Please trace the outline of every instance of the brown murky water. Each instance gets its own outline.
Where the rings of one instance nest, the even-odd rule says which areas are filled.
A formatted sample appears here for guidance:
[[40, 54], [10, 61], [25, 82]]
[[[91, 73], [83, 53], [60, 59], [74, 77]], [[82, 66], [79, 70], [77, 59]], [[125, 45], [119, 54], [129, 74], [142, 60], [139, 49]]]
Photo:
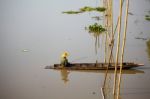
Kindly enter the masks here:
[[[84, 30], [85, 26], [86, 26], [95, 22], [96, 21], [90, 18], [98, 14], [92, 13], [86, 13], [79, 15], [68, 15], [60, 13], [63, 11], [70, 10], [70, 9], [75, 10], [84, 6], [98, 6], [101, 1], [97, 0], [85, 0], [87, 1], [79, 0], [37, 0], [1, 0], [0, 3], [0, 99], [103, 99], [101, 89], [104, 79], [104, 71], [68, 71], [64, 70], [60, 71], [52, 70], [47, 70], [43, 68], [47, 65], [52, 65], [55, 63], [59, 63], [60, 59], [59, 60], [60, 54], [64, 51], [70, 52], [69, 61], [74, 62], [95, 62], [96, 59], [103, 61], [102, 57], [103, 53], [99, 56], [95, 54], [94, 43], [95, 39]], [[131, 61], [145, 64], [145, 66], [141, 68], [136, 68], [136, 70], [132, 70], [124, 71], [122, 80], [121, 87], [120, 99], [149, 99], [150, 95], [150, 61], [149, 56], [147, 50], [146, 42], [150, 37], [150, 22], [145, 20], [145, 15], [149, 14], [150, 8], [150, 0], [130, 0], [130, 4], [129, 13], [130, 11], [129, 19], [127, 39], [127, 43], [125, 51], [125, 61]], [[113, 75], [112, 71], [109, 71], [107, 86], [111, 86], [105, 91], [106, 99], [113, 99], [112, 94]], [[119, 6], [117, 6], [119, 0], [114, 0], [115, 9], [117, 10]], [[139, 37], [145, 38], [147, 39], [135, 39]]]

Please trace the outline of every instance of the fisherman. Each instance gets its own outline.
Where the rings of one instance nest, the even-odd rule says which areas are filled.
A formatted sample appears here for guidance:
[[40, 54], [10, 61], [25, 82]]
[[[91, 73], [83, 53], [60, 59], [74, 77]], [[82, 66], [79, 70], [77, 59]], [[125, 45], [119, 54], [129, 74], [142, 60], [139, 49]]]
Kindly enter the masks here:
[[64, 52], [61, 56], [61, 65], [65, 67], [69, 66], [69, 63], [67, 58], [69, 54], [67, 53], [69, 52]]

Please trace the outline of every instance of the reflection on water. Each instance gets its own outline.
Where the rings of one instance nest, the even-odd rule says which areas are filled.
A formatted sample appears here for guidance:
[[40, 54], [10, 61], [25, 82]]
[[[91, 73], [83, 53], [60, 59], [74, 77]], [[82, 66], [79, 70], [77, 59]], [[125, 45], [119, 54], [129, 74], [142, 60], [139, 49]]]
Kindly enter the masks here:
[[[113, 91], [113, 80], [114, 80], [113, 76], [108, 73], [106, 79], [105, 78], [106, 81], [104, 83], [102, 89], [101, 87], [101, 92], [103, 99], [122, 99], [120, 93], [118, 94], [114, 94]], [[116, 92], [117, 90], [119, 88], [116, 88]], [[117, 78], [119, 77], [118, 75]], [[118, 80], [117, 81], [118, 83]]]
[[[69, 77], [68, 77], [71, 72], [87, 73], [89, 74], [92, 73], [102, 73], [103, 74], [107, 71], [103, 70], [72, 70], [70, 71], [66, 69], [62, 69], [60, 70], [55, 70], [59, 72], [60, 72], [61, 76], [60, 74], [61, 78], [61, 79], [66, 85], [69, 81]], [[130, 69], [132, 70], [124, 70], [123, 69], [122, 74], [126, 75], [129, 74], [143, 74], [144, 72], [145, 71], [134, 69]], [[109, 83], [111, 80], [111, 76], [110, 75], [114, 73], [114, 70], [108, 70], [108, 75], [107, 80], [110, 80]], [[108, 88], [108, 83], [107, 86]], [[119, 74], [119, 71], [118, 72]]]
[[[102, 97], [102, 99], [123, 99], [121, 93], [120, 95], [120, 91], [119, 94], [115, 94], [114, 96], [113, 91], [113, 78], [114, 80], [113, 75], [114, 71], [112, 70], [108, 70], [108, 74], [104, 85], [103, 88], [99, 88], [100, 91], [101, 89], [101, 93], [100, 93]], [[71, 76], [69, 80], [69, 77], [68, 77], [71, 72], [74, 73], [86, 73], [86, 75], [89, 75], [94, 73], [95, 74], [100, 73], [105, 74], [105, 70], [73, 70], [69, 71], [65, 69], [60, 69], [62, 70], [55, 70], [59, 72], [60, 72], [61, 79], [66, 85], [70, 80], [71, 82], [71, 78], [72, 78]], [[130, 69], [132, 70], [123, 70], [122, 74], [125, 75], [127, 76], [125, 77], [135, 74], [143, 74], [144, 72], [145, 71], [134, 69]], [[97, 94], [95, 93], [97, 92], [93, 92], [93, 95]], [[116, 92], [117, 90], [119, 88], [116, 88]], [[118, 74], [117, 79], [119, 76]], [[124, 83], [123, 81], [122, 83]]]
[[[143, 74], [144, 72], [145, 71], [135, 69], [132, 69], [128, 70], [124, 70], [123, 69], [122, 74]], [[78, 72], [91, 73], [101, 73], [103, 74], [107, 71], [103, 70], [70, 70], [73, 72]], [[108, 74], [113, 74], [114, 72], [114, 70], [108, 70]], [[120, 72], [118, 71], [117, 71], [118, 73]]]
[[[122, 95], [120, 93], [120, 89], [121, 87], [120, 86], [116, 86], [115, 88], [115, 92], [114, 93], [113, 81], [114, 79], [112, 75], [110, 74], [115, 72], [110, 70], [106, 73], [108, 73], [105, 80], [102, 89], [101, 87], [101, 92], [103, 99], [122, 99]], [[122, 74], [133, 74], [140, 73], [144, 73], [144, 71], [138, 70], [132, 69], [134, 70], [124, 70], [123, 69]], [[119, 83], [118, 80], [120, 73], [119, 75], [118, 73], [120, 72], [117, 73], [118, 75], [117, 76], [115, 80], [116, 80], [116, 84], [118, 84]], [[125, 83], [123, 81], [121, 83]]]
[[68, 75], [70, 72], [69, 71], [65, 69], [61, 69], [60, 71], [61, 75], [61, 78], [65, 84], [69, 81], [68, 76]]
[[[62, 51], [66, 50], [71, 53], [70, 60], [77, 59], [75, 62], [95, 62], [94, 46], [93, 42], [91, 38], [83, 28], [88, 25], [96, 22], [90, 19], [93, 16], [98, 16], [101, 14], [90, 13], [86, 13], [81, 15], [73, 16], [63, 14], [60, 12], [70, 9], [75, 9], [79, 8], [83, 6], [90, 6], [94, 7], [96, 3], [92, 0], [87, 0], [87, 2], [84, 0], [47, 0], [0, 0], [0, 14], [1, 12], [0, 21], [0, 75], [0, 99], [63, 99], [102, 99], [101, 97], [100, 88], [103, 84], [103, 78], [105, 71], [71, 71], [71, 76], [69, 71], [63, 70], [58, 72], [42, 69], [47, 65], [51, 65], [55, 63], [59, 63], [59, 56]], [[146, 43], [140, 40], [136, 40], [135, 37], [137, 37], [139, 32], [143, 31], [143, 36], [149, 37], [149, 33], [150, 29], [149, 27], [150, 23], [144, 20], [144, 16], [150, 8], [148, 0], [130, 0], [131, 2], [130, 11], [135, 15], [129, 16], [129, 24], [127, 42], [127, 51], [125, 56], [125, 60], [128, 61], [141, 62], [146, 64], [145, 66], [150, 67], [149, 62], [147, 58], [147, 54], [145, 51]], [[122, 86], [124, 86], [123, 93], [125, 90], [128, 94], [121, 93], [121, 99], [149, 99], [150, 95], [149, 93], [147, 94], [143, 92], [150, 91], [149, 87], [150, 81], [149, 77], [150, 73], [149, 69], [145, 68], [143, 72], [141, 71], [123, 71], [124, 79]], [[112, 86], [105, 90], [105, 95], [110, 94], [108, 98], [112, 97]], [[114, 0], [114, 8], [117, 13], [118, 8], [118, 0]], [[133, 92], [137, 94], [131, 94], [128, 92], [128, 88], [134, 88]], [[67, 83], [67, 88], [62, 84], [62, 82]], [[139, 20], [137, 25], [133, 22]], [[107, 83], [111, 81], [113, 77], [107, 81]], [[97, 0], [99, 6], [101, 1]], [[113, 70], [108, 73], [112, 75]], [[91, 92], [95, 92], [96, 94], [91, 94]], [[119, 14], [115, 13], [114, 12], [114, 16]], [[113, 18], [117, 23], [117, 19]], [[101, 20], [97, 23], [101, 24]], [[101, 40], [101, 35], [100, 38], [96, 38]], [[103, 56], [103, 51], [101, 55]], [[80, 57], [83, 59], [78, 59]], [[61, 74], [61, 79], [59, 78]], [[83, 57], [88, 57], [86, 58], [82, 58]]]

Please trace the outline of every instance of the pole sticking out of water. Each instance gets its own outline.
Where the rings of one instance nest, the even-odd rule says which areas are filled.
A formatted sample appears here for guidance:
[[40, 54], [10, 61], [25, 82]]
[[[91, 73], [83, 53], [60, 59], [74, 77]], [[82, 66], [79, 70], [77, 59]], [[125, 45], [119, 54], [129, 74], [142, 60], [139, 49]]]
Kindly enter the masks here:
[[119, 11], [120, 9], [119, 14], [119, 18], [118, 31], [117, 44], [117, 48], [116, 57], [115, 70], [114, 76], [114, 80], [113, 93], [116, 94], [116, 88], [117, 74], [117, 69], [119, 57], [119, 53], [120, 43], [120, 38], [121, 30], [121, 26], [122, 12], [122, 0], [120, 0], [120, 7]]
[[[107, 48], [108, 44], [108, 16], [107, 18], [108, 14], [107, 16], [108, 12], [108, 9], [106, 9], [105, 14], [104, 12], [105, 22], [104, 23], [107, 30], [106, 32], [105, 43], [105, 55], [104, 60], [105, 64], [107, 61], [108, 49], [107, 50], [108, 46]], [[103, 84], [103, 89], [105, 86], [106, 81], [108, 70], [108, 66], [107, 69], [105, 73], [104, 83]], [[108, 1], [107, 0], [103, 0], [104, 7], [106, 8], [108, 8]]]
[[[112, 9], [113, 9], [112, 6], [112, 0], [104, 0], [103, 3], [104, 3], [104, 7], [108, 9], [105, 11], [105, 16], [104, 14], [105, 18], [105, 25], [107, 29], [105, 41], [105, 53], [104, 62], [107, 63], [107, 62], [110, 63], [110, 59], [111, 61], [112, 57], [109, 57], [113, 55], [110, 55], [110, 51], [108, 50], [112, 50], [111, 49], [109, 45], [111, 41], [113, 32], [112, 33], [113, 29], [113, 19], [112, 14], [113, 16], [112, 12], [113, 14]], [[104, 84], [103, 87], [105, 87], [106, 80], [109, 66], [108, 64], [105, 74]]]
[[118, 84], [118, 92], [117, 99], [119, 99], [119, 97], [118, 97], [120, 93], [120, 86], [122, 73], [123, 62], [124, 56], [124, 52], [126, 41], [126, 36], [127, 28], [128, 16], [129, 4], [129, 0], [126, 0], [126, 12], [125, 19], [124, 30], [123, 43], [122, 47], [121, 60], [120, 72]]
[[113, 0], [109, 1], [111, 2], [111, 12], [110, 10], [111, 14], [111, 43], [113, 39], [113, 30], [114, 32], [113, 25]]

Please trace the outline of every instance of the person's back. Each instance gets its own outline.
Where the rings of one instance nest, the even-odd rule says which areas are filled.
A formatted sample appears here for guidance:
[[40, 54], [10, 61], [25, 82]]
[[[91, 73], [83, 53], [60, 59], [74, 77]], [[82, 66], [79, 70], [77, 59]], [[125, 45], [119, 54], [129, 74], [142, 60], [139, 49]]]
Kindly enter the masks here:
[[61, 58], [61, 65], [66, 66], [68, 65], [68, 59], [66, 57], [62, 57], [64, 58]]
[[68, 54], [69, 53], [65, 52], [61, 55], [61, 65], [66, 67], [67, 66], [69, 65], [68, 59], [67, 58]]

